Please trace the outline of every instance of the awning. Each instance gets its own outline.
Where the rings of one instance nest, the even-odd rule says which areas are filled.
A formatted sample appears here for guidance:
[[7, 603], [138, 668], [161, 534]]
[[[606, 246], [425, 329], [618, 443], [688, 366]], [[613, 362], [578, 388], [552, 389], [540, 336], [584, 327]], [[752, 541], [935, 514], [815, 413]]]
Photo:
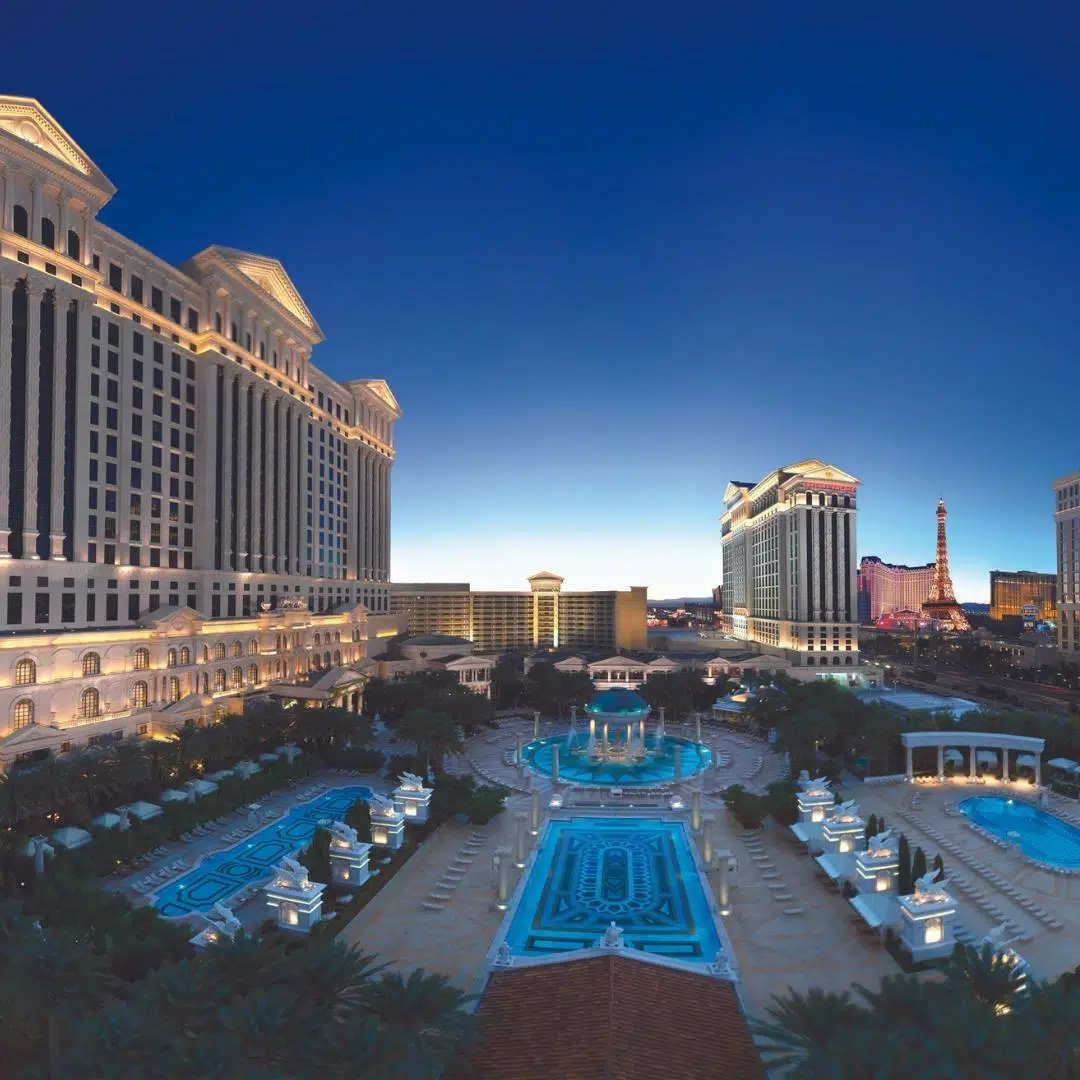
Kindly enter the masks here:
[[853, 857], [849, 855], [840, 856], [828, 854], [819, 855], [815, 860], [827, 874], [831, 880], [836, 881], [846, 880], [850, 875], [853, 868]]
[[56, 830], [52, 836], [52, 842], [68, 850], [72, 850], [83, 846], [91, 842], [93, 838], [90, 833], [82, 829], [71, 826], [67, 826]]
[[188, 797], [186, 792], [175, 789], [170, 789], [161, 793], [159, 797], [161, 802], [173, 802], [186, 801]]
[[110, 812], [106, 812], [91, 820], [90, 825], [103, 828], [120, 828], [124, 823], [124, 819], [116, 813]]
[[145, 801], [136, 801], [128, 806], [128, 813], [142, 821], [147, 821], [162, 815], [163, 811], [161, 806]]

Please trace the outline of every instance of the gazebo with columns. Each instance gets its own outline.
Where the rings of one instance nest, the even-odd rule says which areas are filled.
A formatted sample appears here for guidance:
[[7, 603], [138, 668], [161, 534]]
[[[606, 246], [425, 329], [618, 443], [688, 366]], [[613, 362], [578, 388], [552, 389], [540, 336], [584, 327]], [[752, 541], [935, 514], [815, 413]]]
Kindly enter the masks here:
[[969, 779], [975, 779], [977, 774], [977, 749], [1001, 751], [1002, 772], [1001, 779], [1009, 782], [1009, 751], [1019, 752], [1018, 765], [1029, 765], [1033, 768], [1036, 786], [1041, 785], [1041, 758], [1045, 745], [1045, 740], [1037, 737], [997, 733], [947, 730], [935, 731], [903, 732], [900, 737], [906, 751], [906, 779], [913, 780], [913, 749], [936, 746], [937, 752], [937, 780], [944, 780], [945, 748], [964, 747], [969, 749]]

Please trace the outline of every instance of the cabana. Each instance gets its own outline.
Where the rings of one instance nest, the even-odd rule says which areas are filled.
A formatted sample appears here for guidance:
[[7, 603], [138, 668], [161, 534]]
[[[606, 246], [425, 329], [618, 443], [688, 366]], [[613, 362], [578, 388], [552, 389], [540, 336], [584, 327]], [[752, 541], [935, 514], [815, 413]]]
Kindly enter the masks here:
[[145, 801], [137, 801], [127, 806], [127, 811], [132, 816], [143, 822], [153, 819], [162, 815], [163, 811], [161, 806]]
[[159, 798], [162, 803], [178, 802], [187, 800], [188, 796], [187, 792], [176, 789], [169, 789], [161, 793]]
[[223, 769], [212, 773], [205, 774], [204, 779], [210, 782], [218, 784], [224, 779], [234, 776], [235, 774], [232, 769]]
[[233, 767], [235, 774], [242, 778], [247, 778], [261, 771], [261, 765], [249, 760], [244, 760], [236, 763]]
[[1035, 758], [1034, 770], [1036, 787], [1041, 784], [1041, 756], [1045, 748], [1044, 738], [999, 733], [949, 730], [939, 731], [902, 732], [900, 738], [906, 752], [906, 779], [913, 780], [913, 750], [921, 748], [935, 748], [937, 752], [937, 778], [943, 780], [946, 747], [970, 747], [969, 776], [973, 781], [976, 777], [976, 762], [989, 761], [992, 766], [997, 764], [1000, 751], [1002, 780], [1009, 781], [1009, 751], [1017, 751]]
[[91, 820], [91, 825], [95, 827], [110, 829], [118, 829], [125, 828], [127, 824], [126, 819], [122, 816], [114, 812], [108, 811]]
[[1048, 760], [1047, 764], [1062, 771], [1075, 775], [1080, 772], [1080, 764], [1068, 758], [1060, 757]]
[[186, 785], [189, 795], [193, 795], [197, 799], [213, 793], [219, 789], [217, 784], [204, 779], [193, 779], [186, 782]]
[[52, 843], [69, 850], [74, 850], [92, 842], [93, 838], [91, 834], [85, 830], [71, 826], [67, 826], [57, 829], [52, 835]]

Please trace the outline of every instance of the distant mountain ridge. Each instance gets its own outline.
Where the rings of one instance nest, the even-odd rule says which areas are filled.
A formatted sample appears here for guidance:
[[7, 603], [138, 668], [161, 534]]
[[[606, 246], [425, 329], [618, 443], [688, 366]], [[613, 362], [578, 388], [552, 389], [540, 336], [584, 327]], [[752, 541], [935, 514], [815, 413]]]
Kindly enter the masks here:
[[703, 597], [683, 597], [671, 599], [662, 599], [660, 600], [648, 599], [648, 605], [656, 607], [668, 607], [675, 608], [684, 606], [688, 604], [709, 604], [713, 603], [712, 595]]

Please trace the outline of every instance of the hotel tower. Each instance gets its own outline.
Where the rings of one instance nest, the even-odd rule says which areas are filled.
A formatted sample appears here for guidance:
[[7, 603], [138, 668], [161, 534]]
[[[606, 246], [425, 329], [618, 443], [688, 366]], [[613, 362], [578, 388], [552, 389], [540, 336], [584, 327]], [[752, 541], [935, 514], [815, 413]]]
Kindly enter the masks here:
[[36, 100], [0, 96], [0, 767], [13, 759], [153, 730], [153, 724], [205, 716], [205, 704], [357, 661], [366, 651], [368, 613], [389, 613], [390, 480], [398, 405], [382, 379], [333, 380], [313, 365], [322, 332], [282, 266], [273, 258], [213, 245], [174, 267], [97, 220], [116, 190], [103, 173]]
[[783, 654], [795, 668], [858, 668], [857, 566], [856, 555], [856, 496], [859, 480], [839, 469], [814, 458], [773, 471], [757, 482], [730, 481], [724, 493], [725, 512], [721, 518], [723, 570], [722, 629], [734, 636]]

